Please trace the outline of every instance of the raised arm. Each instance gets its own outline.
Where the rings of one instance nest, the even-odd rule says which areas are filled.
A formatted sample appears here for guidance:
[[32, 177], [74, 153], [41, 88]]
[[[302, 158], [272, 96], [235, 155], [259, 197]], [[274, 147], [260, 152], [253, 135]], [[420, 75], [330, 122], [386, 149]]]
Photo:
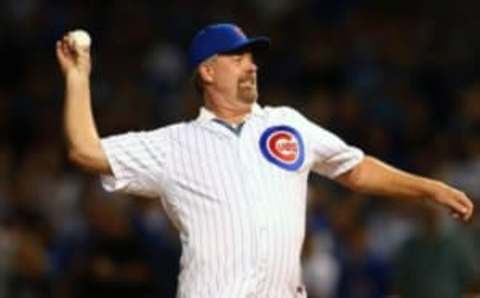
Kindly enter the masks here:
[[444, 206], [450, 210], [454, 217], [467, 221], [471, 218], [474, 209], [473, 204], [469, 198], [462, 192], [439, 181], [415, 175], [399, 170], [384, 163], [372, 157], [366, 156], [360, 164], [348, 172], [338, 177], [336, 181], [353, 190], [362, 193], [408, 199], [430, 199], [434, 202]]
[[68, 33], [56, 45], [56, 51], [57, 59], [60, 65], [65, 82], [64, 109], [64, 128], [66, 139], [68, 154], [71, 161], [80, 167], [90, 172], [105, 174], [111, 174], [111, 168], [101, 146], [99, 137], [94, 120], [91, 106], [90, 83], [91, 62], [90, 55], [90, 48], [86, 46], [82, 47], [76, 44]]

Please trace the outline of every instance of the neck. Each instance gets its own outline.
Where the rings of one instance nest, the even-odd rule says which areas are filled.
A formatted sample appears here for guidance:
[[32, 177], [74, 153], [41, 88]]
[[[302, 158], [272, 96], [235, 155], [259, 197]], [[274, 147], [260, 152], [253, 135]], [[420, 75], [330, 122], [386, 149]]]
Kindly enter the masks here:
[[212, 97], [206, 96], [204, 100], [205, 102], [205, 107], [213, 113], [214, 113], [217, 118], [227, 123], [234, 124], [238, 124], [244, 121], [244, 118], [251, 112], [253, 104], [251, 103], [246, 103], [235, 101], [230, 101], [223, 99], [220, 100]]

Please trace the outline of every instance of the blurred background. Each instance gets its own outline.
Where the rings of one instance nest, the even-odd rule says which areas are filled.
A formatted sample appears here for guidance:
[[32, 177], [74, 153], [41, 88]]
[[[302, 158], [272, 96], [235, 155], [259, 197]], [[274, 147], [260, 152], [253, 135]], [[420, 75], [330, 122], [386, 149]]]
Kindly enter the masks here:
[[[348, 142], [400, 168], [444, 180], [462, 189], [478, 202], [480, 198], [480, 2], [473, 0], [452, 1], [442, 0], [259, 0], [227, 1], [223, 0], [125, 1], [0, 0], [0, 298], [9, 297], [174, 297], [180, 250], [175, 233], [158, 201], [104, 193], [97, 179], [71, 167], [65, 157], [62, 130], [62, 106], [63, 84], [55, 59], [54, 44], [67, 30], [86, 28], [93, 36], [93, 60], [92, 89], [96, 119], [102, 136], [133, 130], [145, 130], [195, 116], [200, 104], [193, 94], [185, 54], [190, 40], [197, 30], [207, 24], [220, 21], [236, 22], [249, 34], [271, 36], [273, 44], [267, 55], [260, 57], [260, 102], [269, 105], [290, 105], [302, 111], [311, 119], [338, 134]], [[305, 282], [311, 298], [416, 297], [420, 298], [480, 297], [480, 224], [477, 216], [469, 226], [456, 223], [441, 209], [381, 198], [372, 198], [353, 194], [322, 178], [312, 177], [309, 189], [309, 212], [303, 258]]]

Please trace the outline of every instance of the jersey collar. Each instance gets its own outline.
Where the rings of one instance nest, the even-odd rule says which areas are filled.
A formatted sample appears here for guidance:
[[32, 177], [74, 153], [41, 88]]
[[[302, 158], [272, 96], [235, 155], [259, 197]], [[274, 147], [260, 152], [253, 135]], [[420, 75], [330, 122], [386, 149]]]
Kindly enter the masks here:
[[[201, 107], [199, 113], [199, 114], [196, 120], [201, 123], [206, 123], [217, 118], [213, 112], [209, 110], [205, 107]], [[252, 115], [256, 116], [260, 116], [264, 115], [264, 111], [262, 107], [257, 103], [254, 103], [252, 106], [251, 113], [246, 116], [244, 120], [248, 120]]]

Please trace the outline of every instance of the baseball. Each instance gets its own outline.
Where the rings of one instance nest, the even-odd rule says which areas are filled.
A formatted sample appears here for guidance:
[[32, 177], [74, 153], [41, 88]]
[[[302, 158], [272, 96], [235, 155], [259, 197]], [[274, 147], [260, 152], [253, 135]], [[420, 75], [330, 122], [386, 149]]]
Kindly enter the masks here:
[[89, 48], [91, 44], [91, 38], [88, 32], [84, 30], [78, 29], [80, 30], [75, 30], [73, 31], [69, 34], [72, 39], [73, 39], [74, 43], [77, 47], [85, 48]]

